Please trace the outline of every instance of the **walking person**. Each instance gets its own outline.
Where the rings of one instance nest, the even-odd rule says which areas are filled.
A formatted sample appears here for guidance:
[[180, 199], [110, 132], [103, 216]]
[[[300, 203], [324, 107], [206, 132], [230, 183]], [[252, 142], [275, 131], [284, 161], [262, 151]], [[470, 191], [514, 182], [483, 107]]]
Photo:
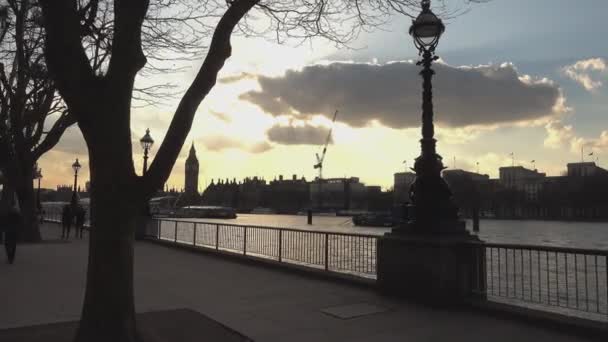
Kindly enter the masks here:
[[70, 205], [66, 204], [63, 208], [62, 213], [62, 234], [61, 238], [64, 239], [69, 239], [69, 235], [70, 233], [73, 216], [72, 209]]
[[5, 237], [4, 242], [8, 260], [9, 264], [13, 264], [16, 252], [17, 236], [18, 232], [22, 226], [22, 216], [18, 208], [16, 206], [9, 209], [5, 216], [5, 225], [4, 229], [5, 233]]
[[84, 225], [86, 213], [85, 209], [81, 206], [79, 205], [76, 210], [75, 219], [76, 219], [75, 224], [75, 229], [76, 229], [75, 233], [77, 238], [82, 238], [82, 234], [84, 229]]

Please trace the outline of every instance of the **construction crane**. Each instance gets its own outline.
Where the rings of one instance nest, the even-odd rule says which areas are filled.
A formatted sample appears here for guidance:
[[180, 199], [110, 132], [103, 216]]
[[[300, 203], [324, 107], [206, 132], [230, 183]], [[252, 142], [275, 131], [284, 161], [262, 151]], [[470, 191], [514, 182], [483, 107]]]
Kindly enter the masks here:
[[317, 161], [318, 162], [314, 165], [314, 169], [318, 169], [319, 174], [318, 178], [319, 186], [319, 195], [318, 197], [319, 201], [318, 205], [321, 209], [322, 201], [322, 178], [323, 164], [329, 142], [330, 141], [333, 128], [338, 113], [337, 109], [333, 115], [332, 124], [328, 133], [324, 147], [321, 156], [317, 153], [315, 153]]

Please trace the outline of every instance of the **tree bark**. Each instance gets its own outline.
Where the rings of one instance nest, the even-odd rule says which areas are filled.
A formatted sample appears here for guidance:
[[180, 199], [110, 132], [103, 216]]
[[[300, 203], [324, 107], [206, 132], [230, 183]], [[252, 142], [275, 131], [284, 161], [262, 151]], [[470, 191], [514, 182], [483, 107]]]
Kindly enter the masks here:
[[37, 212], [38, 212], [37, 207], [36, 197], [33, 184], [33, 167], [26, 167], [21, 175], [16, 175], [13, 178], [16, 184], [17, 199], [23, 219], [23, 226], [21, 231], [18, 236], [20, 241], [29, 242], [41, 242], [41, 237], [39, 223]]
[[111, 124], [114, 129], [111, 139], [101, 139], [100, 134], [91, 134], [85, 127], [81, 127], [89, 148], [91, 180], [91, 226], [87, 275], [87, 283], [81, 319], [75, 340], [81, 342], [113, 341], [122, 342], [138, 341], [136, 330], [133, 285], [134, 236], [137, 211], [143, 204], [143, 198], [133, 191], [136, 178], [131, 157], [131, 149], [124, 146], [130, 145], [129, 115], [123, 107], [121, 115], [117, 114], [119, 109], [97, 104], [106, 117], [95, 123], [102, 133], [108, 132]]
[[[129, 209], [119, 208], [116, 202], [106, 195], [101, 196], [98, 192], [92, 199], [92, 228], [90, 233], [88, 267], [87, 272], [87, 285], [82, 314], [75, 341], [82, 342], [105, 342], [109, 341], [126, 342], [137, 341], [134, 301], [133, 282], [134, 232], [136, 211]], [[114, 193], [119, 196], [122, 194]]]

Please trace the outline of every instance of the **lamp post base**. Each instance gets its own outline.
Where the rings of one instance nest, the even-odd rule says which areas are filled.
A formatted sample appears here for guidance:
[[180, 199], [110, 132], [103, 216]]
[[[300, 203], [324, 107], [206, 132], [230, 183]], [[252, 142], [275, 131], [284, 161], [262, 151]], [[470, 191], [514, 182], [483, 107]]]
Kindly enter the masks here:
[[409, 224], [387, 233], [378, 240], [377, 281], [379, 289], [382, 293], [437, 306], [448, 306], [460, 304], [472, 298], [485, 297], [485, 255], [482, 241], [465, 230], [465, 222], [456, 220], [439, 222], [432, 226], [428, 226], [425, 232], [419, 225]]

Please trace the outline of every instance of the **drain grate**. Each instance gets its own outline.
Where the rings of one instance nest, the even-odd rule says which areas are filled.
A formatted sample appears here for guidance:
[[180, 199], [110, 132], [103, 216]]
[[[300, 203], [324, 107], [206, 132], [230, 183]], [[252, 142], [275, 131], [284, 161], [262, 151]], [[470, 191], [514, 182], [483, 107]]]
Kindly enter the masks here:
[[367, 303], [358, 303], [356, 304], [352, 304], [332, 307], [326, 308], [321, 310], [321, 312], [340, 319], [350, 319], [374, 314], [384, 312], [389, 310], [389, 308], [383, 307], [378, 305]]

